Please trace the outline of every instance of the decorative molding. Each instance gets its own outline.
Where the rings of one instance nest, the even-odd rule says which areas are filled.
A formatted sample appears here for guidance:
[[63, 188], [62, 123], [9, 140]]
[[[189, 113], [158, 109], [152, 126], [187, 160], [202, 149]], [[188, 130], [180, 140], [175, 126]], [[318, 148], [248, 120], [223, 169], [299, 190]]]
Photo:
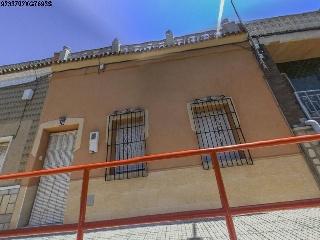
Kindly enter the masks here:
[[[145, 134], [145, 139], [147, 139], [149, 135], [149, 129], [148, 110], [144, 110], [138, 107], [139, 108], [131, 109], [130, 108], [120, 111], [116, 111], [112, 113], [113, 114], [107, 116], [106, 129], [106, 137], [107, 135], [108, 136], [109, 123], [111, 116], [112, 118], [112, 120], [121, 119], [121, 118], [124, 119], [131, 117], [129, 115], [131, 113], [135, 113], [140, 112], [141, 115], [138, 116], [144, 116], [145, 126], [145, 130], [144, 128]], [[108, 137], [107, 137], [106, 138], [105, 142], [108, 143]], [[126, 115], [127, 113], [128, 115]]]
[[129, 108], [121, 111], [114, 111], [114, 113], [109, 116], [115, 116], [125, 114], [135, 113], [139, 112], [143, 113], [146, 111], [142, 109], [138, 107], [138, 108], [133, 109]]
[[[58, 131], [59, 127], [61, 127], [59, 119], [55, 119], [57, 120], [54, 120], [42, 123], [39, 126], [32, 149], [30, 154], [34, 157], [36, 156], [40, 143], [43, 131], [47, 130], [48, 129], [57, 129]], [[74, 151], [77, 151], [80, 147], [81, 142], [82, 138], [82, 134], [84, 122], [84, 118], [67, 118], [65, 122], [64, 126], [73, 125], [78, 125], [77, 131], [77, 136]]]
[[219, 95], [221, 96], [215, 97], [210, 96], [200, 99], [195, 99], [191, 102], [188, 104], [197, 103], [204, 103], [211, 102], [217, 100], [222, 100], [227, 98], [231, 98], [229, 97], [227, 97], [223, 95]]
[[[233, 102], [233, 101], [231, 97], [228, 97], [224, 95], [219, 95], [221, 96], [215, 96], [217, 97], [210, 96], [203, 98], [199, 99], [195, 99], [187, 104], [187, 109], [191, 128], [195, 133], [196, 131], [196, 129], [193, 118], [193, 110], [194, 104], [202, 103], [204, 107], [209, 106], [211, 106], [213, 101], [219, 101], [219, 103], [224, 104], [228, 104], [228, 100], [230, 100], [232, 104]], [[230, 108], [231, 106], [233, 110], [236, 114], [238, 117], [238, 114], [233, 104], [232, 105], [232, 106], [229, 105]], [[238, 118], [237, 121], [240, 125], [240, 121]]]

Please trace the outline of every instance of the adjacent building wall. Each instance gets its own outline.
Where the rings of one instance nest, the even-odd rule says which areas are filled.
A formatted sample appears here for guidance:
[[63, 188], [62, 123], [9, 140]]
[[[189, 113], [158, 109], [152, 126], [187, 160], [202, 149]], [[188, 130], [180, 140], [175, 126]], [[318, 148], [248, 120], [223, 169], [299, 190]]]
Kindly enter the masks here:
[[[320, 49], [319, 45], [320, 35], [320, 27], [319, 23], [320, 17], [320, 11], [315, 11], [306, 13], [284, 16], [266, 19], [256, 20], [246, 23], [247, 28], [251, 35], [260, 46], [260, 53], [263, 57], [268, 69], [264, 69], [266, 80], [270, 87], [278, 103], [280, 108], [293, 131], [297, 135], [313, 134], [314, 132], [308, 127], [303, 127], [305, 118], [309, 117], [304, 114], [294, 95], [294, 91], [301, 91], [298, 87], [309, 90], [318, 90], [316, 84], [303, 84], [302, 81], [300, 85], [295, 82], [292, 84], [285, 74], [280, 74], [279, 69], [288, 75], [287, 67], [292, 65], [296, 76], [308, 71], [308, 64], [302, 64], [310, 61], [300, 61], [320, 57]], [[318, 166], [318, 141], [310, 143], [305, 143], [300, 145], [304, 154], [305, 160], [320, 187], [320, 178]], [[313, 76], [318, 71], [317, 64], [313, 64]], [[314, 99], [310, 96], [309, 101], [314, 103]]]
[[[38, 72], [34, 70], [24, 72], [0, 75], [0, 138], [11, 138], [10, 144], [9, 144], [1, 174], [8, 174], [20, 172], [24, 172], [26, 168], [29, 156], [37, 130], [42, 109], [49, 83], [50, 67]], [[0, 229], [8, 229], [13, 212], [18, 210], [21, 206], [16, 204], [17, 197], [20, 190], [20, 180], [12, 180], [8, 181], [0, 181]], [[25, 89], [31, 89], [35, 91], [32, 100], [21, 100]], [[35, 73], [41, 74], [36, 75]]]
[[265, 44], [272, 57], [274, 62], [279, 63], [299, 60], [313, 58], [320, 56], [319, 40], [320, 34], [320, 11], [302, 13], [263, 19], [255, 20], [247, 22], [245, 24], [251, 36], [258, 39], [260, 44]]
[[298, 125], [300, 122], [300, 118], [304, 118], [305, 116], [301, 108], [294, 95], [294, 90], [289, 81], [285, 76], [281, 75], [278, 68], [273, 59], [273, 55], [270, 54], [265, 46], [261, 46], [265, 60], [265, 62], [268, 68], [267, 70], [264, 70], [265, 78], [266, 82], [270, 85], [270, 90], [274, 93], [275, 99], [278, 103], [280, 108], [284, 115], [291, 128], [294, 125]]
[[[43, 76], [32, 82], [27, 83], [14, 86], [9, 86], [0, 88], [0, 128], [1, 130], [0, 137], [13, 136], [13, 140], [9, 147], [5, 163], [2, 170], [1, 174], [6, 174], [20, 172], [24, 172], [37, 129], [43, 104], [44, 102], [48, 86], [49, 76]], [[25, 89], [34, 89], [34, 94], [32, 100], [21, 100]], [[9, 183], [1, 180], [0, 185], [3, 186], [14, 184], [13, 182]]]

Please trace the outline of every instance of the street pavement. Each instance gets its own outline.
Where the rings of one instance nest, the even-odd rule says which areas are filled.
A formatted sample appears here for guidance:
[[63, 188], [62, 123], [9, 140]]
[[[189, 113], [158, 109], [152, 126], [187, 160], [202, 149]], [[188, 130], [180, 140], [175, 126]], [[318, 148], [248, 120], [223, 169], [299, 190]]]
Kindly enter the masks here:
[[[237, 235], [239, 240], [258, 240], [263, 239], [278, 240], [320, 240], [320, 208], [308, 208], [310, 209], [291, 210], [238, 216], [233, 218], [235, 224]], [[104, 229], [89, 231], [85, 233], [84, 239], [89, 240], [154, 240], [180, 239], [189, 240], [225, 240], [229, 239], [225, 221], [221, 218], [216, 218], [212, 219], [202, 219], [194, 221], [179, 221], [166, 223], [150, 224]], [[13, 238], [16, 239], [45, 240], [72, 240], [76, 238], [76, 234], [64, 234], [62, 235], [52, 235], [23, 238]]]

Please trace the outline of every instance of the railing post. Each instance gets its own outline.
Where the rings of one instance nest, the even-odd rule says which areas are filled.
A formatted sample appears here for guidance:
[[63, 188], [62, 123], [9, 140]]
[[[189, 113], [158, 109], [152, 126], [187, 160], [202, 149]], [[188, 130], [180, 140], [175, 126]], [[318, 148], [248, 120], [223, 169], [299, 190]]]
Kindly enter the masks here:
[[85, 221], [86, 211], [87, 195], [88, 191], [89, 179], [89, 170], [87, 169], [85, 169], [83, 173], [83, 177], [81, 194], [80, 203], [80, 209], [78, 225], [77, 238], [77, 240], [82, 240], [83, 238], [84, 233], [83, 226]]
[[228, 200], [223, 181], [221, 173], [218, 159], [216, 151], [211, 154], [211, 157], [214, 169], [217, 184], [221, 202], [222, 206], [222, 207], [226, 212], [225, 216], [226, 220], [226, 223], [230, 239], [231, 240], [237, 240], [234, 224], [232, 219], [232, 215], [230, 213], [230, 208]]

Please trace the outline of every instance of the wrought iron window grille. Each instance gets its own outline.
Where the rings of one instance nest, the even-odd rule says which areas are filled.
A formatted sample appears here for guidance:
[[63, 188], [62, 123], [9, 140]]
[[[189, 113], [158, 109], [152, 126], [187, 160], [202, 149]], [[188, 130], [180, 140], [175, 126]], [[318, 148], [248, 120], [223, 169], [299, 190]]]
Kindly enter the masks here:
[[[146, 155], [146, 115], [146, 111], [140, 108], [134, 109], [127, 109], [123, 111], [116, 111], [108, 117], [108, 124], [107, 128], [108, 132], [107, 151], [107, 157], [106, 161], [114, 161], [123, 160]], [[106, 169], [105, 180], [116, 180], [133, 178], [147, 176], [147, 163], [138, 163], [140, 164], [129, 165], [111, 168], [112, 169]]]
[[[196, 132], [198, 143], [200, 148], [206, 148], [215, 147], [245, 143], [245, 140], [236, 111], [231, 98], [223, 95], [217, 97], [208, 97], [201, 99], [196, 99], [192, 102], [188, 104], [190, 120], [191, 121], [192, 129]], [[246, 164], [252, 165], [253, 163], [249, 150], [241, 151], [236, 151], [221, 153], [218, 154], [218, 156], [220, 167], [240, 166]], [[212, 158], [208, 155], [202, 157], [203, 169], [211, 169], [213, 168], [211, 159]]]

